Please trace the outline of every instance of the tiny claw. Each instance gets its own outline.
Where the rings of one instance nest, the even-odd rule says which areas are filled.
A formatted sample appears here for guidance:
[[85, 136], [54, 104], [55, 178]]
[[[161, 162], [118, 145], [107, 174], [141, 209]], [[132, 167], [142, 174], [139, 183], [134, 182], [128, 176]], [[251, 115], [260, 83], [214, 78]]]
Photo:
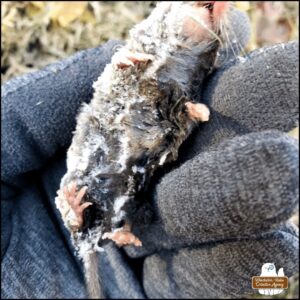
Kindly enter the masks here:
[[149, 54], [141, 53], [130, 53], [128, 56], [129, 59], [135, 62], [145, 62], [150, 60], [151, 61], [155, 60], [154, 59], [154, 56]]
[[71, 195], [74, 195], [75, 194], [77, 189], [75, 181], [74, 183], [73, 181], [70, 185], [69, 190]]
[[124, 57], [118, 61], [117, 64], [118, 68], [119, 67], [134, 66], [134, 63], [129, 59]]
[[73, 202], [78, 205], [78, 203], [79, 205], [82, 198], [86, 192], [86, 191], [88, 187], [86, 186], [84, 187], [82, 187], [78, 193], [76, 197], [76, 201]]
[[91, 205], [93, 205], [93, 203], [91, 202], [86, 202], [82, 204], [79, 206], [79, 211], [81, 214], [84, 210], [85, 209]]
[[63, 189], [63, 193], [66, 198], [70, 197], [69, 196], [69, 191], [67, 186], [64, 186]]
[[114, 64], [118, 67], [120, 68], [132, 66], [140, 62], [145, 62], [154, 60], [154, 56], [150, 54], [136, 52], [132, 52], [126, 49], [124, 49], [119, 52], [113, 57], [112, 62]]

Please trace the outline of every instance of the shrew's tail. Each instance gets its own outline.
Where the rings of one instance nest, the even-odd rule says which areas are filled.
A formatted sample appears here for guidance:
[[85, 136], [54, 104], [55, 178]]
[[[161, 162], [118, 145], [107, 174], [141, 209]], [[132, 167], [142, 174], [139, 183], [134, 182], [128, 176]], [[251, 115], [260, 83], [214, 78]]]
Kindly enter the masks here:
[[91, 253], [86, 253], [83, 258], [84, 269], [85, 273], [85, 278], [88, 295], [90, 299], [104, 299], [104, 295], [102, 289], [101, 283], [101, 279], [99, 275], [99, 263], [98, 256], [97, 252], [89, 252]]

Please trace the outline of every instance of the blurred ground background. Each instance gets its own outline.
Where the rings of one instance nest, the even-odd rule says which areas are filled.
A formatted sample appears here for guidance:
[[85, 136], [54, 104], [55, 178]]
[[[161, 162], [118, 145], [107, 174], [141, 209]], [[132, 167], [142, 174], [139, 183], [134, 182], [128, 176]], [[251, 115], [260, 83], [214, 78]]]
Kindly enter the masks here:
[[[67, 57], [79, 50], [98, 46], [110, 39], [126, 39], [129, 30], [135, 24], [147, 17], [157, 1], [133, 1], [129, 2], [123, 1], [67, 1], [1, 1], [1, 84], [14, 76], [37, 70], [48, 64]], [[252, 33], [250, 41], [246, 48], [246, 53], [260, 47], [288, 41], [298, 39], [299, 15], [299, 1], [233, 1], [234, 5], [240, 9], [247, 12], [251, 21]], [[299, 298], [299, 275], [291, 279], [291, 288], [276, 298]], [[290, 134], [298, 139], [300, 129], [295, 129]], [[299, 225], [299, 218], [298, 214], [293, 217], [293, 222]], [[259, 298], [268, 298], [261, 296], [253, 296]]]
[[[98, 46], [109, 39], [125, 39], [130, 28], [147, 16], [155, 5], [156, 1], [74, 1], [1, 1], [1, 15], [2, 19], [1, 26], [2, 37], [1, 42], [1, 83], [14, 76], [36, 70], [50, 63], [69, 56], [79, 50]], [[250, 16], [252, 27], [252, 37], [245, 50], [249, 51], [259, 47], [287, 41], [298, 38], [298, 30], [299, 16], [298, 11], [299, 5], [298, 1], [273, 1], [233, 2], [238, 8], [247, 12]]]

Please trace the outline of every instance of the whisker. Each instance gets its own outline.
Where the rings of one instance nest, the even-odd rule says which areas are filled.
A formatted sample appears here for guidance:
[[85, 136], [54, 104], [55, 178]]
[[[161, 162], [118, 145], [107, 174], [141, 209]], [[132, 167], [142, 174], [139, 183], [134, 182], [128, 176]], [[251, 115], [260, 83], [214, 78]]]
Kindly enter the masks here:
[[225, 23], [221, 20], [220, 24], [219, 25], [221, 36], [222, 37], [224, 38], [224, 45], [223, 49], [226, 51], [225, 54], [225, 59], [226, 61], [229, 56], [228, 48], [227, 45], [228, 41], [226, 40], [226, 36], [224, 35], [225, 27]]
[[223, 43], [219, 36], [213, 31], [209, 28], [207, 26], [203, 21], [197, 18], [192, 14], [188, 14], [189, 18], [190, 17], [196, 22], [207, 30], [214, 38], [220, 42], [221, 46], [223, 46]]
[[238, 47], [240, 52], [246, 57], [248, 56], [248, 55], [244, 49], [244, 48], [237, 37], [237, 36], [234, 30], [231, 30], [232, 34], [233, 33], [236, 43], [236, 44]]
[[220, 25], [221, 35], [224, 40], [224, 44], [225, 43], [224, 47], [226, 51], [225, 61], [226, 60], [227, 60], [229, 56], [230, 47], [234, 55], [236, 55], [234, 49], [232, 47], [229, 35], [227, 31], [228, 31], [228, 19], [224, 19], [223, 21], [222, 19]]
[[236, 56], [236, 53], [232, 44], [230, 40], [229, 35], [226, 29], [224, 32], [224, 33], [226, 36], [230, 47], [232, 51], [235, 58], [239, 57], [238, 56], [237, 54]]

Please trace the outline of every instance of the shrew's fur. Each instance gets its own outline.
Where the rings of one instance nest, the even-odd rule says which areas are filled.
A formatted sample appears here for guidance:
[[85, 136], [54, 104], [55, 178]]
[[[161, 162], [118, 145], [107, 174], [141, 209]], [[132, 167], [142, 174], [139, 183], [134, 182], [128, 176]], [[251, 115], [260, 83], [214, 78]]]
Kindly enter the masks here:
[[197, 102], [203, 80], [213, 67], [219, 46], [219, 39], [212, 38], [210, 42], [194, 43], [179, 35], [182, 19], [181, 10], [185, 3], [161, 3], [148, 18], [131, 30], [129, 39], [124, 47], [131, 51], [152, 54], [155, 58], [152, 62], [121, 69], [113, 64], [107, 65], [103, 73], [94, 84], [95, 92], [90, 104], [83, 106], [77, 120], [77, 126], [67, 158], [67, 172], [61, 181], [61, 188], [75, 181], [78, 187], [87, 186], [85, 200], [94, 203], [84, 211], [84, 224], [80, 231], [72, 232], [73, 241], [85, 263], [87, 282], [90, 297], [98, 297], [101, 293], [97, 272], [96, 250], [101, 246], [103, 233], [110, 232], [128, 222], [131, 214], [126, 211], [136, 205], [135, 194], [145, 188], [149, 179], [155, 170], [166, 162], [176, 159], [178, 148], [194, 127], [194, 122], [189, 119], [184, 105], [188, 101]]

